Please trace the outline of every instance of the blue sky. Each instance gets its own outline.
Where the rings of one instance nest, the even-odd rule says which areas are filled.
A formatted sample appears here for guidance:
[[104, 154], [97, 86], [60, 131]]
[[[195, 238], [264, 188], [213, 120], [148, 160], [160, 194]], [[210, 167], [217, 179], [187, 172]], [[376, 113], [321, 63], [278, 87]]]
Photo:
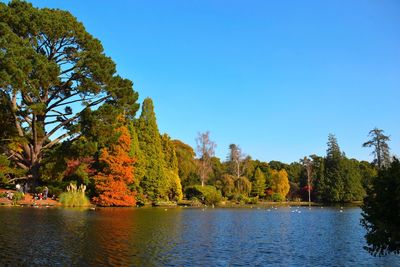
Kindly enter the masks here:
[[325, 155], [328, 134], [333, 133], [337, 136], [340, 147], [348, 156], [364, 160], [372, 160], [369, 149], [362, 148], [361, 144], [366, 141], [368, 132], [376, 126], [392, 136], [390, 145], [394, 154], [400, 155], [400, 2], [396, 0], [370, 1], [222, 1], [215, 0], [181, 1], [111, 1], [77, 0], [61, 1], [33, 1], [34, 6], [67, 9], [80, 20], [91, 34], [101, 40], [106, 52], [116, 63], [120, 75], [133, 81], [135, 90], [139, 92], [141, 101], [146, 97], [151, 97], [154, 101], [160, 131], [194, 146], [197, 133], [209, 130], [212, 138], [217, 144], [216, 155], [225, 160], [230, 142], [238, 144], [246, 154], [263, 161], [278, 160], [289, 163], [311, 154]]

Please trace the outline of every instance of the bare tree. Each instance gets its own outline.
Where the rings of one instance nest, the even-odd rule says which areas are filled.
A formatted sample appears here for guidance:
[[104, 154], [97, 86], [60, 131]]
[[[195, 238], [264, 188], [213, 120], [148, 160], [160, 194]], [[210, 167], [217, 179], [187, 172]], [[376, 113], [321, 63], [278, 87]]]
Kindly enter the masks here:
[[313, 162], [307, 157], [305, 157], [301, 160], [300, 160], [303, 165], [306, 169], [307, 175], [307, 182], [308, 194], [308, 198], [309, 206], [311, 206], [311, 188], [312, 176]]
[[244, 162], [245, 156], [242, 152], [240, 147], [238, 145], [234, 144], [230, 144], [229, 148], [230, 152], [228, 156], [229, 163], [230, 161], [232, 174], [234, 175], [236, 180], [240, 178], [243, 174], [244, 170]]
[[215, 155], [215, 150], [216, 144], [212, 141], [210, 139], [210, 134], [208, 130], [207, 132], [203, 133], [198, 133], [198, 137], [196, 139], [197, 149], [197, 154], [199, 162], [199, 164], [198, 169], [201, 181], [203, 187], [210, 174], [212, 170], [211, 162], [211, 158]]

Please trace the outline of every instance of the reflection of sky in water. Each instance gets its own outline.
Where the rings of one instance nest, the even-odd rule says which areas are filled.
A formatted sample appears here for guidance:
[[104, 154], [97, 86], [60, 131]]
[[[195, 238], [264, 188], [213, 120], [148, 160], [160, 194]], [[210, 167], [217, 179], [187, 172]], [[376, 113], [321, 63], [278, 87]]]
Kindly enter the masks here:
[[149, 266], [172, 265], [178, 266], [187, 265], [219, 266], [240, 265], [281, 265], [288, 266], [299, 265], [341, 266], [364, 265], [368, 266], [383, 265], [391, 266], [400, 264], [400, 256], [374, 258], [362, 249], [364, 245], [364, 231], [359, 224], [360, 210], [356, 208], [345, 208], [343, 213], [337, 208], [294, 208], [262, 209], [184, 209], [102, 209], [95, 211], [68, 209], [0, 208], [0, 265], [84, 265], [142, 265]]

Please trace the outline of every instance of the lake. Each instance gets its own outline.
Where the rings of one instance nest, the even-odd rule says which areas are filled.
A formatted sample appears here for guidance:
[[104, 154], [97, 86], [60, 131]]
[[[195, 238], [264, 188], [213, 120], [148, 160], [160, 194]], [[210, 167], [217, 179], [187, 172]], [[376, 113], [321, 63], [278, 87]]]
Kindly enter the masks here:
[[124, 266], [289, 266], [400, 266], [400, 256], [373, 257], [363, 250], [365, 230], [359, 225], [360, 215], [360, 208], [345, 208], [342, 213], [339, 208], [315, 207], [310, 210], [306, 207], [298, 208], [283, 207], [266, 209], [208, 209], [174, 208], [170, 209], [156, 208], [129, 209], [117, 208], [99, 209], [95, 211], [57, 208], [45, 208], [1, 207], [0, 212], [0, 265], [59, 266], [97, 266], [101, 265]]

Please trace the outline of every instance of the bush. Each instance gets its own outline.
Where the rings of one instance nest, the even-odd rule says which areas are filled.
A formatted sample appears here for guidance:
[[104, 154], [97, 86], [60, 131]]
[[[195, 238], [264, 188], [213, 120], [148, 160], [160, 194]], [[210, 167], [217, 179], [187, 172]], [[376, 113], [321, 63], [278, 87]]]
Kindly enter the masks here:
[[86, 207], [90, 205], [90, 201], [89, 200], [87, 196], [86, 198], [85, 191], [86, 187], [81, 185], [78, 189], [74, 184], [71, 183], [67, 188], [67, 192], [62, 193], [60, 196], [60, 202], [61, 202], [63, 206], [70, 207]]
[[14, 205], [19, 201], [25, 198], [25, 197], [24, 193], [20, 192], [15, 192], [13, 196], [12, 201]]
[[60, 202], [61, 202], [63, 206], [70, 207], [85, 207], [90, 205], [90, 202], [88, 198], [84, 193], [80, 192], [65, 192], [60, 195]]
[[239, 204], [245, 204], [249, 202], [249, 197], [244, 194], [237, 193], [232, 196], [232, 200], [237, 202]]
[[248, 201], [247, 199], [246, 204], [257, 204], [259, 199], [257, 195], [256, 197], [248, 198]]
[[278, 193], [275, 193], [271, 196], [272, 200], [272, 201], [276, 202], [280, 202], [285, 201], [285, 199], [282, 195]]
[[208, 186], [194, 185], [196, 186], [192, 186], [188, 187], [185, 191], [187, 199], [196, 199], [200, 200], [203, 204], [209, 205], [213, 205], [217, 204], [221, 201], [222, 197], [221, 192], [218, 190], [213, 186]]

